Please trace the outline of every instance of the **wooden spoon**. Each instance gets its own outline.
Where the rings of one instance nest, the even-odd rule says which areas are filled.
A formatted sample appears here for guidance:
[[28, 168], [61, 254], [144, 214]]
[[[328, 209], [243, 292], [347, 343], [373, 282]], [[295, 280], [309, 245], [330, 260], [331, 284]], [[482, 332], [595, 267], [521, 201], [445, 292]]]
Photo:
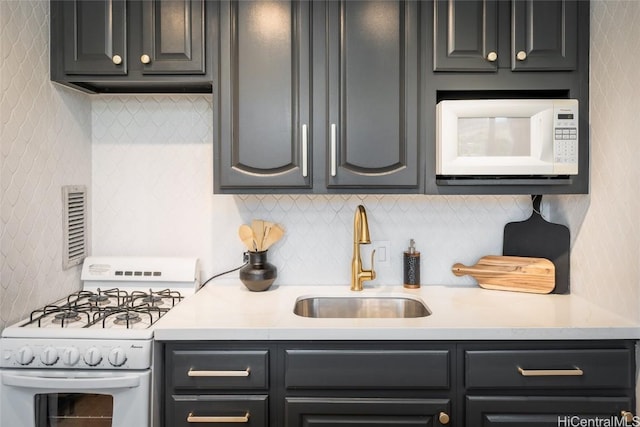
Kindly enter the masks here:
[[251, 227], [256, 245], [256, 251], [264, 251], [263, 245], [264, 233], [264, 220], [254, 219], [252, 222]]
[[273, 222], [265, 221], [264, 222], [264, 233], [262, 242], [262, 246], [265, 251], [267, 248], [265, 244], [271, 229], [275, 224]]
[[239, 236], [241, 240], [246, 246], [250, 251], [256, 251], [257, 249], [253, 231], [252, 228], [245, 224], [242, 224], [239, 229]]
[[269, 230], [269, 233], [265, 237], [263, 244], [263, 250], [267, 250], [271, 246], [283, 237], [284, 231], [282, 227], [278, 224], [273, 224]]

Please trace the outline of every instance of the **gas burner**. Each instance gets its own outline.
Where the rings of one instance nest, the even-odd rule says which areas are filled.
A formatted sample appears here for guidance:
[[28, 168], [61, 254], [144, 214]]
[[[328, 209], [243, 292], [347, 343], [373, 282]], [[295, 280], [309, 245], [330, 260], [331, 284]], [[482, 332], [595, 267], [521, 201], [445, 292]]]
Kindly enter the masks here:
[[94, 294], [88, 297], [88, 301], [96, 305], [107, 305], [109, 302], [109, 298], [107, 295], [101, 294]]
[[126, 325], [128, 326], [140, 322], [142, 320], [139, 314], [135, 312], [131, 312], [127, 311], [116, 315], [115, 316], [114, 324], [119, 325]]
[[163, 304], [162, 297], [156, 295], [151, 294], [142, 298], [140, 301], [147, 304], [154, 306], [162, 305]]
[[79, 316], [77, 311], [69, 309], [67, 309], [55, 314], [52, 323], [64, 325], [65, 323], [76, 322], [81, 320], [80, 316]]

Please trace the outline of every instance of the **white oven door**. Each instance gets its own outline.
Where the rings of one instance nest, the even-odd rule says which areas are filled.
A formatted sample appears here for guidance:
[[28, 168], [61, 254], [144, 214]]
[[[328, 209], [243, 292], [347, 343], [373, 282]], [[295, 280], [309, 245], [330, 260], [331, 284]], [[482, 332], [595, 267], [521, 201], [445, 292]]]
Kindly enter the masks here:
[[6, 369], [0, 372], [0, 426], [41, 427], [146, 427], [150, 425], [150, 370], [121, 372], [103, 371], [81, 371]]

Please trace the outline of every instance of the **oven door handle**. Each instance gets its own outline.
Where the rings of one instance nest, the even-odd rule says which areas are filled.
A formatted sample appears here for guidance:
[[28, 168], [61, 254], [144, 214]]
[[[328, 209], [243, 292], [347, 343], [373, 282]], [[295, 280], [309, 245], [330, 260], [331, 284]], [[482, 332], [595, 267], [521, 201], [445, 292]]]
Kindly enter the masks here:
[[35, 377], [23, 375], [14, 375], [6, 373], [2, 373], [2, 384], [20, 388], [27, 388], [72, 390], [89, 389], [96, 390], [129, 388], [135, 388], [140, 386], [140, 377], [131, 375], [129, 376], [107, 377], [81, 378], [59, 378], [39, 376]]

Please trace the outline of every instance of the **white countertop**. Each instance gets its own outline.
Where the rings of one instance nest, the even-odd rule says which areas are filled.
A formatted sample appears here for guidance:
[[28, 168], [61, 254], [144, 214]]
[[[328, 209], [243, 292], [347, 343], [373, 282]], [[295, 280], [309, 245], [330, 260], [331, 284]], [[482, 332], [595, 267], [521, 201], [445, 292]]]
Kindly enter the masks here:
[[[369, 284], [362, 293], [351, 292], [348, 285], [297, 286], [289, 285], [274, 286], [265, 292], [251, 292], [238, 280], [228, 282], [211, 282], [193, 296], [188, 297], [156, 323], [154, 332], [156, 340], [441, 340], [624, 339], [640, 339], [640, 325], [617, 314], [606, 311], [576, 295], [549, 295], [487, 290], [476, 287], [426, 285], [412, 291], [401, 286], [378, 286]], [[299, 317], [292, 312], [297, 297], [318, 295], [337, 296], [408, 295], [421, 299], [433, 313], [429, 317], [405, 319], [322, 319]]]

